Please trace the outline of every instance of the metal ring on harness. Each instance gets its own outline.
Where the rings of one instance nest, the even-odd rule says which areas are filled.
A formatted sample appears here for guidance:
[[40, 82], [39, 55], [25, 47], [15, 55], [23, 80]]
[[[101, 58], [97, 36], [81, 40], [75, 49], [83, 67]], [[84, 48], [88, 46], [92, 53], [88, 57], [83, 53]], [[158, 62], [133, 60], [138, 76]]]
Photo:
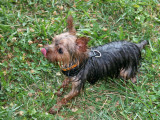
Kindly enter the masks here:
[[[92, 52], [93, 52], [95, 56], [93, 57], [101, 57], [101, 52], [97, 50], [92, 50]], [[100, 55], [98, 55], [94, 52], [96, 52]]]

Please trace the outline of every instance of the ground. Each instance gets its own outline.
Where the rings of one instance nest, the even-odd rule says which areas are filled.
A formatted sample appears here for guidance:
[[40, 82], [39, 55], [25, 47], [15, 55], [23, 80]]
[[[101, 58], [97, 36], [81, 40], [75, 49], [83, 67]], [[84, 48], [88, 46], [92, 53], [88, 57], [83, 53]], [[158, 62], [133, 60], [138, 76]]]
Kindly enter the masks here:
[[[0, 119], [8, 120], [13, 119], [47, 119], [45, 120], [54, 119], [71, 119], [75, 120], [80, 119], [91, 119], [95, 120], [100, 119], [130, 119], [142, 120], [147, 119], [160, 119], [160, 86], [159, 82], [160, 78], [160, 10], [160, 3], [155, 0], [138, 0], [134, 1], [126, 0], [86, 0], [82, 1], [76, 0], [67, 0], [63, 1], [53, 0], [1, 0], [0, 3], [0, 78], [2, 86], [0, 93]], [[125, 83], [122, 79], [114, 79], [102, 80], [94, 85], [86, 84], [83, 92], [77, 97], [64, 106], [59, 114], [53, 115], [48, 114], [49, 108], [53, 106], [59, 98], [53, 94], [60, 85], [64, 77], [59, 71], [59, 68], [48, 62], [43, 56], [40, 51], [40, 48], [44, 45], [52, 42], [52, 37], [55, 35], [66, 31], [66, 20], [69, 15], [73, 16], [76, 29], [79, 36], [88, 36], [90, 40], [88, 47], [100, 45], [113, 41], [122, 40], [130, 41], [136, 43], [146, 39], [149, 43], [142, 52], [142, 59], [137, 78], [138, 79], [137, 84], [133, 84], [130, 82]]]

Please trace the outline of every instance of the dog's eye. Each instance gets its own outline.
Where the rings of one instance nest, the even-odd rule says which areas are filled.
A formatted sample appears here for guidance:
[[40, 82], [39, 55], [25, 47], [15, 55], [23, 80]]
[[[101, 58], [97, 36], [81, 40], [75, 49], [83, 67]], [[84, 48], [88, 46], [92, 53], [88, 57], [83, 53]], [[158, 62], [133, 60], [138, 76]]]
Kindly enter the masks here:
[[59, 48], [58, 51], [59, 54], [63, 54], [63, 52], [62, 48]]

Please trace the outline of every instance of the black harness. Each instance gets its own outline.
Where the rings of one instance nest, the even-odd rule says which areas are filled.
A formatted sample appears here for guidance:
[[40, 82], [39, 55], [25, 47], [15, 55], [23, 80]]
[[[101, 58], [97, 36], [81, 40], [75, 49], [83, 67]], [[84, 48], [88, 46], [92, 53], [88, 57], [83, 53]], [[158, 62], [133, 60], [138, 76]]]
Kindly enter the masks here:
[[99, 50], [94, 50], [90, 49], [92, 50], [89, 52], [89, 57], [88, 59], [83, 61], [84, 62], [80, 62], [82, 63], [73, 68], [68, 70], [64, 69], [61, 69], [62, 73], [67, 76], [70, 77], [76, 76], [85, 65], [89, 58], [90, 60], [92, 57], [98, 57], [96, 58], [101, 57], [101, 52], [97, 51]]

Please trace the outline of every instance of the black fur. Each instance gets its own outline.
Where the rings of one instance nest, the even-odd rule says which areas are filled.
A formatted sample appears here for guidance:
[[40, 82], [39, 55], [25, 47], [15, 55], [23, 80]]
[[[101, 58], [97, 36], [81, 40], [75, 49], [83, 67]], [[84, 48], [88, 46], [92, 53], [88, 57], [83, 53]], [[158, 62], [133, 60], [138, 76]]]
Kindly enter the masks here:
[[[147, 41], [142, 41], [141, 43], [137, 44], [125, 41], [119, 41], [115, 42], [111, 42], [111, 43], [96, 47], [91, 48], [89, 54], [87, 61], [83, 62], [80, 68], [78, 68], [78, 67], [73, 70], [67, 71], [68, 72], [63, 72], [66, 76], [70, 77], [77, 76], [81, 83], [79, 87], [80, 90], [84, 85], [86, 81], [86, 79], [89, 83], [93, 84], [101, 78], [104, 77], [108, 77], [115, 78], [120, 76], [120, 71], [123, 70], [128, 72], [126, 79], [129, 79], [135, 77], [141, 57], [141, 51], [140, 51], [147, 43]], [[95, 51], [95, 50], [100, 52], [101, 54], [101, 56], [99, 57], [95, 57], [98, 55], [94, 55], [93, 51]], [[76, 74], [72, 74], [74, 73], [74, 70]], [[75, 71], [79, 70], [78, 71], [78, 72]]]
[[99, 78], [106, 77], [116, 78], [117, 77], [120, 75], [120, 70], [124, 69], [129, 71], [129, 73], [127, 77], [127, 79], [132, 78], [136, 75], [138, 65], [141, 58], [141, 53], [139, 48], [136, 44], [124, 41], [120, 41], [118, 42], [114, 42], [100, 46], [92, 48], [92, 50], [97, 50], [101, 53], [101, 57], [90, 57], [85, 65], [84, 69], [82, 70], [81, 77], [82, 75], [81, 80], [87, 80], [89, 83], [94, 84]]

